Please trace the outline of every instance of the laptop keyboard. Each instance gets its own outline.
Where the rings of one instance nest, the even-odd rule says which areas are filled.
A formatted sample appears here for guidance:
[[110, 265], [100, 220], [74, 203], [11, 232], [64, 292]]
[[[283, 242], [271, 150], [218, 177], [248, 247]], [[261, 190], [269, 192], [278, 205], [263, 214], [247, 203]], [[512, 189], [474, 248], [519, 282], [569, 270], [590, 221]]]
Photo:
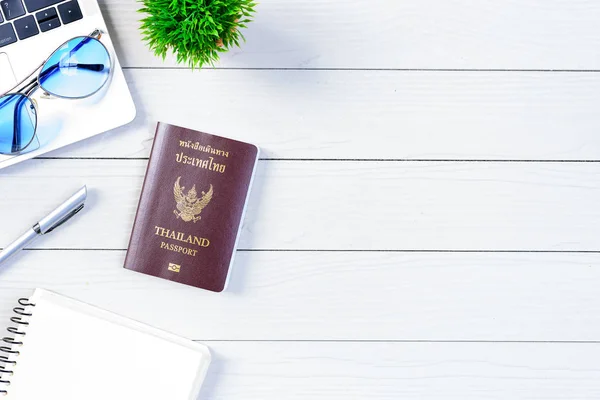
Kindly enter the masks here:
[[[7, 46], [21, 40], [25, 40], [42, 32], [46, 32], [59, 27], [63, 24], [68, 24], [83, 18], [82, 13], [77, 0], [70, 0], [65, 2], [64, 0], [0, 0], [0, 48]], [[57, 3], [58, 7], [54, 7]]]

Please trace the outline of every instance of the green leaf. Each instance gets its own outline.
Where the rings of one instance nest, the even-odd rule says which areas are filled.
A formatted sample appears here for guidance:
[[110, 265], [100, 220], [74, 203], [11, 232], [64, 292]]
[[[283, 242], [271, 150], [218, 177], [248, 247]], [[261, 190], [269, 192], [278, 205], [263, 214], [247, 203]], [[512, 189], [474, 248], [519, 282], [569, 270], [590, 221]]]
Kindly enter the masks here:
[[[256, 2], [249, 0], [140, 0], [141, 6], [138, 12], [146, 15], [141, 20], [140, 29], [143, 39], [156, 56], [165, 59], [168, 53], [173, 52], [178, 63], [185, 63], [193, 69], [208, 65], [214, 66], [219, 59], [219, 55], [229, 50], [233, 45], [239, 46], [240, 39], [245, 40], [241, 31], [252, 19]], [[217, 44], [222, 41], [222, 48]]]

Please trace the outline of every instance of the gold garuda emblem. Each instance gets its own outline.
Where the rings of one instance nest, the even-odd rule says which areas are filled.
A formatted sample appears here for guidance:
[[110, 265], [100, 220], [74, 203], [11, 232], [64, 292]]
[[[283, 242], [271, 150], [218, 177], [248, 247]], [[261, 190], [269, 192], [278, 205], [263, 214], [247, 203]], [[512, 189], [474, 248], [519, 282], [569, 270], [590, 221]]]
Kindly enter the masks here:
[[210, 203], [213, 195], [213, 187], [211, 183], [208, 192], [201, 191], [202, 197], [198, 199], [195, 184], [185, 195], [184, 191], [185, 187], [180, 186], [180, 177], [178, 177], [174, 185], [174, 195], [177, 210], [173, 210], [176, 216], [186, 222], [194, 221], [194, 223], [201, 219], [200, 214], [205, 207]]

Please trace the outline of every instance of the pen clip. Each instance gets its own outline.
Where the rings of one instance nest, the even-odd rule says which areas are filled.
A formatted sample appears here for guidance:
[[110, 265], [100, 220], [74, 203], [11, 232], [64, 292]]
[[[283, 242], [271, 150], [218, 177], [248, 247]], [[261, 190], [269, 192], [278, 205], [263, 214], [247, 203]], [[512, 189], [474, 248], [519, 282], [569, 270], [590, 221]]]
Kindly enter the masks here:
[[60, 220], [58, 221], [45, 232], [45, 234], [52, 232], [52, 231], [66, 222], [74, 216], [84, 208], [84, 204], [82, 204], [78, 206], [78, 207], [67, 214]]
[[83, 209], [87, 194], [87, 190], [85, 186], [60, 205], [48, 215], [42, 219], [34, 226], [34, 230], [41, 235], [47, 234], [63, 224], [74, 216]]

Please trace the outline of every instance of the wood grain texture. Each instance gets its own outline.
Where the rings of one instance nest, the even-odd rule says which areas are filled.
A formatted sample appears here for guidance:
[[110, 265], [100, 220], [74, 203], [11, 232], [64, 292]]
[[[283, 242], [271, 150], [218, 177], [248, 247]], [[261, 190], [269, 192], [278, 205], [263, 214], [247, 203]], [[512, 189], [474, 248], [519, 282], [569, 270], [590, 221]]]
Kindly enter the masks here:
[[49, 156], [86, 157], [148, 157], [156, 124], [160, 120], [258, 144], [263, 150], [263, 157], [275, 158], [428, 159], [467, 159], [600, 160], [600, 116], [596, 110], [600, 99], [600, 73], [539, 73], [348, 71], [253, 71], [219, 70], [186, 71], [172, 70], [130, 70], [125, 73], [138, 109], [137, 119], [130, 125], [53, 153]]
[[287, 398], [292, 400], [317, 399], [332, 400], [354, 398], [363, 398], [387, 400], [404, 399], [517, 399], [546, 398], [570, 400], [594, 398], [600, 391], [600, 373], [595, 362], [600, 354], [600, 344], [496, 343], [433, 343], [297, 342], [231, 342], [216, 341], [207, 343], [213, 353], [213, 361], [199, 399], [219, 400], [254, 399], [258, 400]]
[[[600, 240], [596, 234], [600, 216], [596, 206], [600, 200], [600, 164], [594, 163], [330, 162], [260, 161], [240, 241], [241, 249], [402, 250], [453, 250], [600, 251]], [[0, 242], [7, 243], [46, 212], [50, 211], [80, 185], [87, 184], [90, 190], [87, 209], [55, 235], [50, 235], [32, 246], [39, 248], [58, 248], [125, 249], [128, 243], [147, 162], [142, 160], [35, 160], [19, 168], [0, 173], [3, 195], [0, 199], [0, 219], [6, 227], [0, 231]], [[172, 188], [168, 185], [165, 196], [172, 196]]]
[[[154, 57], [139, 39], [137, 2], [119, 0], [99, 0], [139, 111], [133, 124], [48, 155], [59, 159], [35, 160], [0, 172], [0, 246], [4, 246], [83, 183], [90, 186], [88, 209], [64, 227], [36, 243], [0, 270], [0, 328], [4, 331], [16, 300], [41, 286], [196, 340], [208, 340], [215, 359], [201, 399], [327, 399], [590, 399], [599, 397], [600, 305], [598, 298], [600, 251], [598, 235], [600, 188], [600, 73], [600, 4], [591, 0], [414, 1], [356, 0], [262, 0], [243, 46], [224, 55], [217, 68], [191, 72], [169, 58], [164, 62]], [[122, 266], [155, 126], [158, 119], [259, 144], [267, 161], [261, 161], [245, 224], [229, 291], [218, 295], [124, 270]], [[296, 161], [292, 159], [326, 159], [330, 161]]]
[[566, 400], [595, 398], [600, 392], [600, 373], [595, 362], [600, 353], [600, 345], [499, 344], [475, 343], [465, 344], [429, 343], [234, 343], [213, 342], [209, 344], [215, 353], [215, 360], [201, 398], [212, 399], [279, 399], [284, 397], [293, 400], [316, 399], [337, 400], [354, 399], [411, 400], [434, 399], [440, 400], [523, 399], [549, 398]]
[[143, 275], [123, 269], [124, 251], [26, 251], [0, 272], [0, 323], [7, 324], [11, 309], [17, 298], [28, 296], [35, 287], [43, 287], [179, 334], [199, 340], [323, 340], [396, 341], [400, 340], [469, 341], [600, 341], [600, 301], [598, 297], [600, 254], [392, 253], [238, 252], [228, 292], [217, 294]]
[[[441, 0], [407, 1], [365, 0], [263, 0], [258, 4], [256, 19], [244, 33], [248, 41], [241, 48], [224, 55], [218, 66], [229, 68], [396, 68], [539, 69], [600, 69], [600, 38], [597, 34], [597, 22], [600, 18], [600, 6], [593, 0], [564, 1], [560, 0], [493, 1]], [[111, 34], [116, 38], [118, 54], [125, 67], [172, 67], [177, 65], [171, 56], [163, 63], [161, 59], [154, 57], [141, 40], [138, 20], [143, 16], [135, 11], [141, 6], [134, 2], [118, 0], [100, 0]]]

